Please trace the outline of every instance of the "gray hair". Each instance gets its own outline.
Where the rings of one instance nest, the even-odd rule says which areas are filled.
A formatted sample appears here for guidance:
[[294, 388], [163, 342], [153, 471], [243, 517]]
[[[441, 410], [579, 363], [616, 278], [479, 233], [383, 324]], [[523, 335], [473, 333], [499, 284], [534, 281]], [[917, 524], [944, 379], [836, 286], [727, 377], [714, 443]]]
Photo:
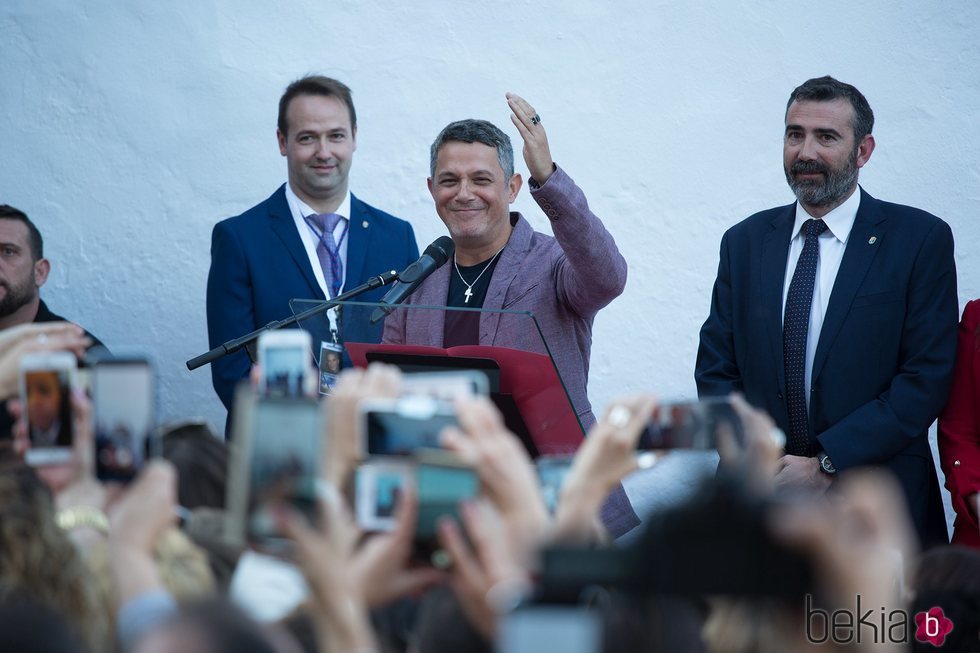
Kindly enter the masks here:
[[466, 119], [453, 122], [448, 125], [441, 131], [432, 144], [430, 150], [430, 176], [434, 176], [438, 152], [448, 142], [480, 143], [495, 148], [499, 163], [506, 176], [505, 183], [514, 175], [514, 152], [509, 137], [497, 127], [488, 121], [475, 119]]

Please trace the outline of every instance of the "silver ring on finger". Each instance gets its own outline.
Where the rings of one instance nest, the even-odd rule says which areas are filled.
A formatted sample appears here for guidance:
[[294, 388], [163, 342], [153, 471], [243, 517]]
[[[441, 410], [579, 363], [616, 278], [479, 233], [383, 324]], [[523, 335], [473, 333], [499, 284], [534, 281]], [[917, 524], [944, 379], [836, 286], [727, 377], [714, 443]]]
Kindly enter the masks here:
[[631, 411], [623, 405], [615, 405], [610, 411], [607, 419], [610, 424], [611, 425], [617, 428], [624, 428], [629, 423], [631, 416]]
[[540, 114], [536, 113], [531, 117], [531, 121], [532, 125], [536, 125], [540, 123], [541, 119]]
[[43, 333], [37, 334], [36, 340], [38, 344], [43, 346], [46, 345], [49, 339], [47, 334]]

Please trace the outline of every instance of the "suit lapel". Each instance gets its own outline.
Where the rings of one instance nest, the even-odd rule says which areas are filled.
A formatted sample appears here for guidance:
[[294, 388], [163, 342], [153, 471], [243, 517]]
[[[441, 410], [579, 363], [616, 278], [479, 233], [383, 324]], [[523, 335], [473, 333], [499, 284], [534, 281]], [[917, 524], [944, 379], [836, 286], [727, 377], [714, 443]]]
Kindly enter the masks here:
[[313, 297], [324, 299], [323, 291], [318, 284], [300, 236], [297, 231], [285, 194], [285, 184], [269, 199], [269, 210], [271, 229], [279, 238], [309, 286]]
[[781, 391], [785, 386], [782, 334], [782, 313], [783, 291], [789, 247], [795, 218], [795, 203], [783, 209], [771, 222], [763, 243], [760, 271], [761, 277], [760, 284], [766, 327], [777, 374], [778, 387]]
[[[499, 311], [502, 307], [507, 292], [520, 270], [522, 262], [526, 259], [533, 231], [527, 221], [523, 219], [519, 213], [511, 213], [511, 219], [514, 226], [507, 244], [502, 252], [492, 275], [485, 299], [482, 308], [494, 311]], [[480, 317], [480, 332], [491, 334], [491, 344], [496, 335], [501, 315], [499, 312], [484, 312]]]
[[[372, 230], [372, 221], [365, 205], [352, 194], [351, 199], [351, 213], [349, 220], [345, 284], [344, 289], [348, 290], [359, 285], [366, 275], [365, 266], [367, 262]], [[383, 270], [371, 271], [371, 274], [380, 274]]]
[[433, 273], [416, 291], [412, 297], [410, 304], [406, 304], [407, 308], [396, 310], [407, 310], [406, 321], [406, 333], [421, 334], [425, 340], [419, 340], [406, 344], [442, 347], [445, 328], [445, 310], [436, 310], [421, 308], [413, 308], [412, 305], [445, 307], [449, 288], [450, 273], [453, 269], [452, 262], [447, 262]]
[[[876, 254], [883, 245], [886, 228], [881, 224], [885, 219], [878, 206], [878, 201], [866, 193], [861, 189], [861, 203], [844, 252], [831, 294], [826, 314], [821, 329], [812, 369], [812, 380], [817, 379], [831, 347], [850, 309], [851, 303], [864, 280]], [[874, 242], [869, 242], [874, 235]]]

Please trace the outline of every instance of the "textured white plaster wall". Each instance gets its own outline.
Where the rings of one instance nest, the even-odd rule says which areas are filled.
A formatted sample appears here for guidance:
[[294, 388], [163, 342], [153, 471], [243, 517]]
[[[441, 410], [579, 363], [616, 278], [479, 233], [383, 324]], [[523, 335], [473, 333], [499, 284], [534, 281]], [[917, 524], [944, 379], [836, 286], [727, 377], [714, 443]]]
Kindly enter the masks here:
[[[188, 373], [182, 362], [207, 349], [204, 304], [211, 226], [267, 197], [286, 177], [274, 136], [277, 98], [288, 81], [312, 70], [338, 77], [354, 88], [360, 128], [351, 187], [366, 200], [413, 222], [422, 247], [443, 232], [425, 188], [429, 143], [445, 122], [464, 117], [490, 118], [519, 142], [502, 95], [510, 89], [525, 95], [544, 117], [555, 158], [582, 186], [631, 263], [626, 293], [600, 314], [596, 324], [590, 395], [599, 410], [618, 392], [654, 389], [664, 396], [691, 396], [698, 330], [707, 313], [721, 233], [730, 225], [757, 210], [791, 201], [780, 166], [784, 101], [795, 84], [827, 72], [862, 89], [876, 113], [877, 150], [860, 179], [872, 195], [929, 210], [949, 221], [956, 237], [961, 303], [980, 293], [980, 4], [973, 0], [933, 2], [832, 0], [800, 6], [774, 0], [692, 3], [666, 0], [493, 2], [282, 1], [200, 0], [196, 2], [5, 0], [0, 10], [0, 200], [22, 208], [40, 225], [54, 269], [43, 294], [53, 309], [88, 327], [113, 347], [132, 344], [153, 352], [159, 364], [163, 418], [199, 413], [221, 425], [224, 416], [206, 370]], [[524, 192], [516, 205], [546, 232], [548, 222]]]

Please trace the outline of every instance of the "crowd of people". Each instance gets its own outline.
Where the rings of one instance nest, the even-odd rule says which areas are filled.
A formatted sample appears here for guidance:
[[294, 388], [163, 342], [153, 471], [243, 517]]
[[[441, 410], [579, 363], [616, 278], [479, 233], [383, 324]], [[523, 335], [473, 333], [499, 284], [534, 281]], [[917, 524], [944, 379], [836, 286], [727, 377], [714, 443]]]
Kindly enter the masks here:
[[[277, 487], [261, 518], [289, 544], [274, 555], [241, 537], [237, 480], [249, 463], [235, 434], [244, 397], [258, 396], [260, 372], [243, 351], [224, 357], [212, 367], [213, 386], [230, 415], [224, 438], [194, 420], [160, 426], [158, 451], [128, 484], [97, 479], [91, 397], [83, 388], [23, 380], [22, 361], [42, 352], [71, 352], [82, 362], [99, 339], [51, 312], [39, 296], [50, 269], [38, 228], [20, 209], [0, 205], [0, 534], [0, 638], [11, 650], [176, 652], [269, 651], [687, 651], [920, 650], [980, 651], [980, 303], [968, 303], [959, 330], [952, 232], [944, 221], [923, 211], [874, 199], [856, 181], [875, 149], [873, 112], [855, 87], [824, 76], [794, 88], [786, 107], [784, 170], [796, 203], [755, 214], [727, 231], [694, 370], [700, 397], [730, 401], [737, 426], [711, 434], [721, 463], [690, 498], [653, 514], [637, 515], [621, 484], [632, 473], [655, 475], [667, 450], [637, 455], [638, 444], [660, 402], [653, 395], [619, 397], [597, 419], [587, 395], [593, 319], [624, 290], [628, 264], [575, 181], [553, 159], [541, 116], [525, 99], [507, 94], [511, 121], [521, 136], [531, 196], [550, 219], [554, 236], [538, 232], [509, 207], [524, 185], [508, 135], [487, 120], [449, 123], [432, 144], [429, 191], [454, 244], [453, 259], [419, 282], [406, 303], [486, 311], [394, 311], [381, 326], [334, 312], [317, 348], [344, 362], [307, 437], [318, 460], [295, 459], [295, 469], [316, 468], [309, 506], [290, 500], [288, 482]], [[354, 197], [347, 184], [358, 128], [350, 88], [331, 78], [309, 76], [292, 83], [280, 99], [277, 138], [289, 178], [267, 201], [214, 227], [208, 290], [208, 329], [212, 347], [289, 315], [291, 297], [331, 299], [385, 269], [402, 269], [419, 257], [411, 225]], [[491, 400], [479, 394], [455, 397], [455, 422], [438, 435], [441, 454], [477, 479], [477, 492], [437, 513], [411, 479], [388, 492], [385, 529], [365, 529], [356, 511], [356, 478], [366, 462], [361, 406], [406, 394], [405, 375], [392, 365], [353, 368], [344, 343], [487, 345], [535, 351], [534, 337], [545, 337], [585, 436], [547, 502], [537, 464]], [[941, 463], [957, 516], [950, 546], [927, 431], [938, 416]], [[68, 459], [29, 464], [28, 450], [55, 444], [71, 447]], [[420, 553], [420, 528], [434, 519], [438, 557]], [[541, 334], [526, 333], [506, 312], [534, 311]]]

